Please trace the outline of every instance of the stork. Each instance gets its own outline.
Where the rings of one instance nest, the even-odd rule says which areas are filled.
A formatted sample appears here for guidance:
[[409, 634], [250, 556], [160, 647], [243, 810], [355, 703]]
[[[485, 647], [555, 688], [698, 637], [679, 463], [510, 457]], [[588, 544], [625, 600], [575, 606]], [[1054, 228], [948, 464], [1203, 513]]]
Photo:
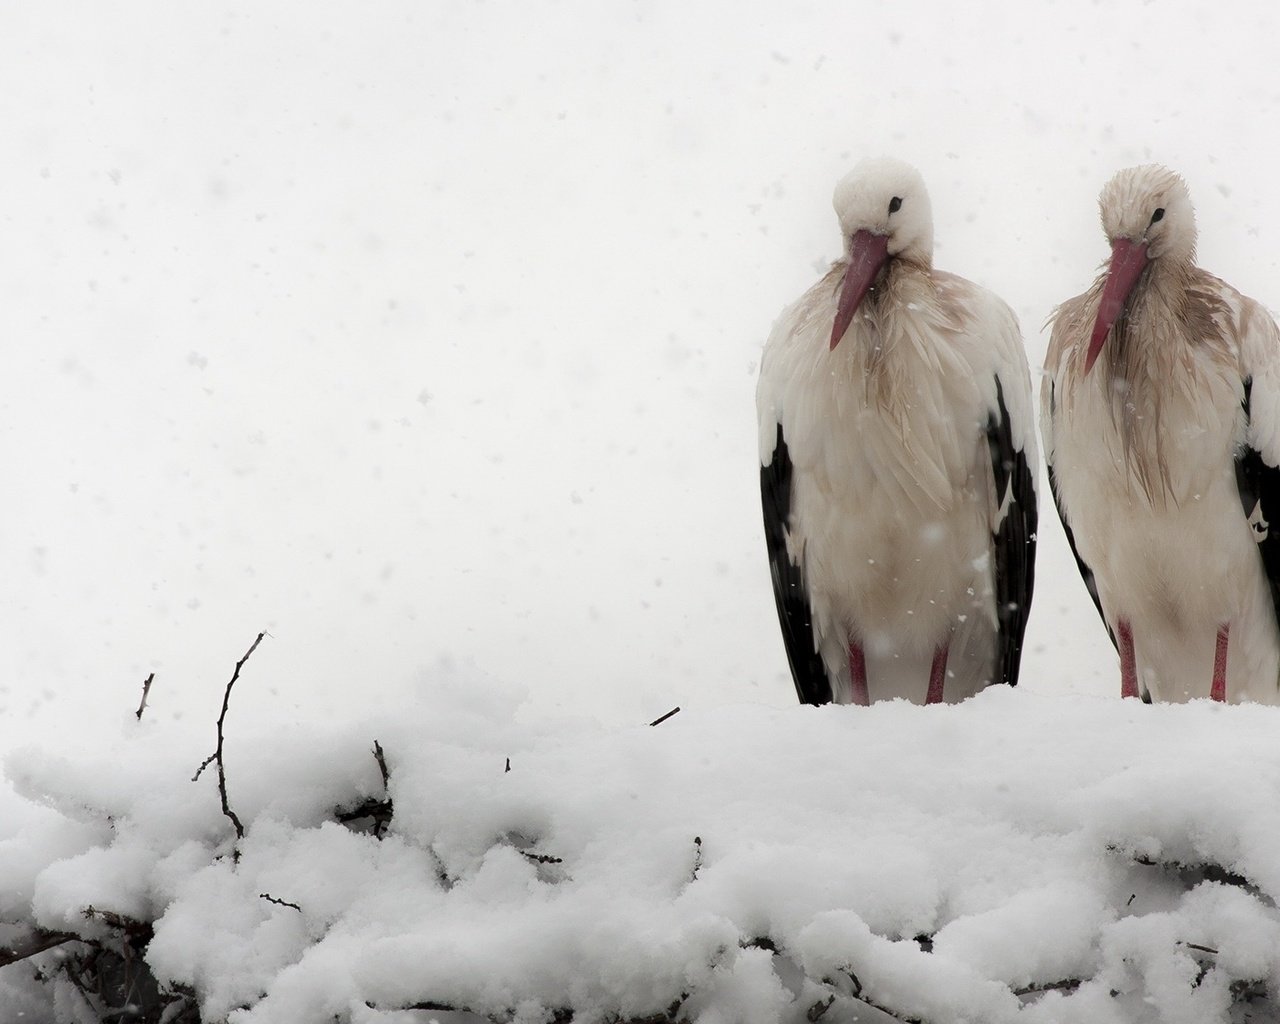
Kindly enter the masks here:
[[998, 297], [965, 279], [932, 269], [933, 229], [929, 197], [918, 171], [900, 161], [881, 157], [858, 164], [835, 188], [834, 204], [843, 237], [844, 256], [776, 321], [763, 352], [757, 394], [764, 525], [778, 613], [793, 679], [801, 702], [863, 704], [899, 696], [918, 704], [962, 700], [992, 683], [1016, 684], [1024, 631], [1032, 597], [1037, 514], [1037, 460], [1029, 372], [1016, 316]]
[[1112, 256], [1087, 291], [1056, 308], [1042, 385], [1041, 421], [1051, 488], [1078, 566], [1120, 656], [1122, 696], [1179, 702], [1195, 698], [1280, 704], [1280, 471], [1280, 332], [1264, 307], [1195, 265], [1196, 223], [1183, 178], [1163, 167], [1148, 165], [1120, 171], [1103, 187], [1098, 204]]

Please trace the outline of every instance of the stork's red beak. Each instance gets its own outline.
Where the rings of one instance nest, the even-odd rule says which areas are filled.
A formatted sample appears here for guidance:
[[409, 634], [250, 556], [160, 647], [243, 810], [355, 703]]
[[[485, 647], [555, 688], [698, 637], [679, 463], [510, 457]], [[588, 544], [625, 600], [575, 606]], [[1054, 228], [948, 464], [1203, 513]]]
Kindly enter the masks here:
[[1103, 290], [1098, 314], [1085, 358], [1084, 373], [1088, 374], [1098, 355], [1112, 327], [1123, 311], [1130, 294], [1147, 263], [1147, 243], [1121, 238], [1112, 242], [1112, 254], [1109, 271]]
[[851, 322], [860, 304], [875, 281], [880, 269], [888, 259], [888, 236], [878, 235], [864, 229], [856, 232], [852, 238], [849, 253], [850, 262], [842, 281], [830, 343], [830, 349], [834, 349], [843, 337]]

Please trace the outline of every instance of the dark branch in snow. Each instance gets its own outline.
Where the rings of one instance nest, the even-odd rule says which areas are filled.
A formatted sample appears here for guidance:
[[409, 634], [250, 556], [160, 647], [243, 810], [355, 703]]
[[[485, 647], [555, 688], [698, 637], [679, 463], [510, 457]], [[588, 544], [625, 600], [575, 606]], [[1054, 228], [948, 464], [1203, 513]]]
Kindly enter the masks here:
[[509, 756], [505, 760], [505, 766], [504, 773], [509, 773], [511, 770], [511, 762]]
[[153, 682], [155, 673], [151, 672], [143, 683], [142, 695], [140, 703], [135, 713], [137, 719], [139, 722], [147, 705], [150, 688]]
[[24, 960], [47, 950], [71, 941], [81, 941], [78, 936], [70, 933], [51, 932], [42, 930], [36, 930], [13, 945], [0, 945], [0, 968]]
[[1267, 982], [1242, 979], [1237, 979], [1230, 983], [1229, 990], [1233, 1004], [1238, 1003], [1251, 1003], [1267, 999], [1269, 995]]
[[[368, 818], [374, 823], [369, 831], [376, 841], [387, 834], [387, 828], [392, 821], [394, 810], [391, 799], [380, 800], [371, 795], [368, 800], [363, 800], [350, 810], [335, 809], [334, 818], [341, 824], [350, 824]], [[352, 832], [361, 832], [365, 829], [352, 827]]]
[[152, 923], [90, 906], [82, 911], [84, 917], [98, 920], [108, 925], [116, 934], [100, 939], [78, 939], [80, 947], [58, 958], [56, 963], [37, 973], [37, 979], [48, 982], [52, 977], [63, 976], [76, 991], [94, 1020], [129, 1020], [144, 1024], [201, 1024], [194, 990], [182, 985], [169, 985], [163, 993], [145, 958], [147, 949], [154, 936]]
[[[903, 1024], [930, 1024], [921, 1018], [904, 1016], [892, 1009], [873, 1000], [865, 994], [862, 983], [851, 967], [840, 971], [848, 983], [849, 991], [844, 991], [844, 986], [836, 983], [832, 978], [825, 978], [819, 983], [834, 991], [831, 1002], [834, 1002], [837, 997], [846, 999], [878, 1011], [886, 1016]], [[827, 1012], [829, 1005], [818, 1011], [819, 1016]], [[816, 1004], [808, 1009], [811, 1014], [821, 1004]]]
[[664, 722], [679, 712], [680, 712], [681, 708], [677, 706], [655, 720], [649, 723], [650, 726], [656, 726]]
[[244, 828], [239, 818], [230, 807], [226, 787], [224, 756], [224, 726], [229, 707], [231, 693], [243, 667], [265, 636], [265, 632], [260, 632], [243, 657], [236, 663], [234, 671], [226, 687], [220, 715], [217, 721], [217, 743], [215, 751], [200, 765], [191, 781], [197, 781], [205, 768], [211, 763], [216, 763], [218, 771], [218, 783], [222, 812], [233, 824], [238, 840], [244, 837]]
[[82, 912], [82, 916], [88, 919], [96, 919], [120, 931], [130, 938], [142, 938], [149, 943], [152, 933], [152, 925], [148, 922], [137, 920], [110, 910], [100, 910], [89, 904]]
[[[440, 1013], [466, 1014], [499, 1024], [508, 1024], [514, 1014], [510, 1011], [496, 1014], [480, 1013], [467, 1007], [431, 1000], [426, 1000], [398, 1007], [402, 1011], [418, 1011]], [[673, 1002], [666, 1011], [643, 1017], [624, 1017], [615, 1014], [605, 1018], [608, 1024], [687, 1024], [687, 1019], [679, 1015], [680, 1008], [688, 997], [683, 996]], [[550, 1008], [550, 1024], [571, 1024], [576, 1015], [572, 1007]], [[385, 1012], [384, 1008], [373, 1002], [367, 1000], [365, 1005], [372, 1010]]]
[[[371, 819], [373, 824], [370, 832], [376, 839], [382, 839], [393, 817], [394, 809], [392, 800], [389, 795], [381, 799], [372, 797], [367, 798], [351, 810], [336, 809], [334, 813], [337, 821], [347, 825], [363, 819]], [[383, 749], [376, 739], [373, 748], [374, 757], [379, 769], [385, 791], [389, 785], [389, 771]]]
[[559, 864], [563, 863], [563, 858], [542, 854], [538, 854], [530, 851], [520, 850], [521, 855], [536, 863], [543, 864]]
[[703, 863], [703, 856], [702, 841], [700, 836], [694, 836], [694, 857], [690, 880], [691, 883], [697, 881], [699, 872]]
[[1208, 862], [1189, 864], [1174, 860], [1158, 860], [1148, 856], [1123, 849], [1114, 845], [1107, 846], [1108, 852], [1129, 856], [1137, 864], [1148, 867], [1155, 867], [1173, 873], [1181, 874], [1190, 888], [1202, 881], [1206, 881], [1243, 888], [1256, 895], [1262, 895], [1262, 890], [1245, 876], [1217, 864]]
[[456, 881], [456, 879], [450, 877], [443, 860], [433, 847], [428, 847], [427, 852], [431, 859], [434, 869], [434, 873], [437, 881], [443, 889], [447, 891], [452, 889]]
[[297, 904], [292, 902], [277, 898], [267, 893], [260, 893], [259, 898], [271, 903], [279, 906], [291, 908], [301, 913], [303, 909]]
[[[373, 823], [370, 833], [376, 838], [382, 839], [393, 816], [393, 805], [391, 799], [368, 798], [349, 810], [338, 809], [335, 813], [336, 820], [340, 823], [346, 825], [365, 819], [371, 819]], [[363, 831], [357, 828], [352, 831]]]
[[1032, 984], [1023, 988], [1014, 990], [1014, 995], [1021, 998], [1055, 991], [1067, 993], [1072, 992], [1079, 988], [1084, 982], [1080, 979], [1064, 979], [1053, 982]]

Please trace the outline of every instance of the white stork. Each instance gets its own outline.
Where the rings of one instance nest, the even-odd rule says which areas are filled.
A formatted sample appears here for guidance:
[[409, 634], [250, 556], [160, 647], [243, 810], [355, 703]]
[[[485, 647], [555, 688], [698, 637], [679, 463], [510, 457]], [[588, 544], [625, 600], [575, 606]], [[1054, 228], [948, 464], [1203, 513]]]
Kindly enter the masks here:
[[1280, 594], [1280, 531], [1268, 532], [1280, 507], [1280, 331], [1261, 305], [1194, 265], [1196, 228], [1187, 186], [1177, 174], [1156, 165], [1121, 170], [1102, 190], [1098, 204], [1112, 256], [1090, 288], [1055, 310], [1041, 398], [1042, 429], [1054, 498], [1083, 577], [1120, 654], [1122, 696], [1175, 702], [1198, 698], [1280, 703], [1280, 633], [1276, 628]]
[[764, 522], [776, 600], [793, 679], [803, 703], [858, 703], [901, 697], [919, 704], [961, 700], [994, 682], [1016, 683], [1034, 573], [1037, 462], [1028, 366], [1016, 317], [1005, 303], [976, 284], [932, 268], [933, 230], [929, 198], [919, 173], [900, 161], [882, 158], [863, 162], [839, 183], [833, 195], [846, 255], [776, 321], [763, 353], [757, 396]]

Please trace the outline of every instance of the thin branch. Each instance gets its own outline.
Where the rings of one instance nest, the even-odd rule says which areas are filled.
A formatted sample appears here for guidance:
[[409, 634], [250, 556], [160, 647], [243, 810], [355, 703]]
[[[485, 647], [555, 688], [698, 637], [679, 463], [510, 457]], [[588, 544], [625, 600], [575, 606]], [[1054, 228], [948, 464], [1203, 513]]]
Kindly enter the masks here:
[[82, 941], [79, 936], [73, 934], [37, 930], [22, 940], [12, 945], [0, 946], [0, 968], [24, 960], [47, 950], [71, 941]]
[[143, 684], [142, 694], [140, 703], [135, 713], [137, 721], [140, 721], [147, 704], [150, 689], [154, 680], [155, 673], [151, 672], [146, 679]]
[[655, 720], [649, 723], [650, 726], [656, 726], [664, 722], [679, 712], [680, 712], [681, 708], [677, 706]]
[[373, 746], [373, 752], [380, 771], [381, 777], [385, 790], [389, 788], [389, 770], [385, 758], [384, 752], [379, 742], [375, 738]]
[[[372, 819], [371, 834], [377, 839], [383, 838], [392, 820], [394, 811], [393, 801], [387, 794], [384, 798], [368, 797], [356, 806], [348, 810], [336, 807], [334, 813], [338, 823], [347, 824], [365, 819]], [[389, 787], [389, 773], [383, 749], [376, 739], [373, 746], [373, 753], [379, 769], [385, 792]]]
[[703, 844], [700, 836], [694, 836], [694, 856], [690, 880], [690, 883], [697, 881], [699, 872], [703, 863]]
[[303, 909], [297, 904], [292, 902], [277, 898], [267, 893], [260, 893], [259, 898], [276, 905], [291, 908], [301, 913]]
[[216, 751], [203, 760], [190, 781], [194, 782], [198, 781], [205, 768], [214, 761], [217, 755]]
[[1035, 995], [1055, 991], [1071, 993], [1079, 988], [1084, 982], [1080, 979], [1069, 978], [1053, 982], [1033, 984], [1013, 991], [1014, 995], [1020, 997]]
[[538, 854], [530, 851], [520, 850], [521, 855], [535, 863], [542, 864], [559, 864], [563, 863], [563, 858], [544, 854]]
[[[847, 993], [842, 991], [830, 977], [822, 979], [821, 984], [844, 998], [849, 999], [876, 1010], [894, 1020], [907, 1024], [928, 1024], [920, 1018], [903, 1016], [890, 1008], [874, 1001], [866, 994], [860, 980], [851, 968], [845, 968], [841, 972], [849, 982], [852, 991]], [[810, 1010], [813, 1010], [821, 1004], [815, 1004]], [[823, 1008], [819, 1015], [827, 1011]]]
[[1243, 888], [1257, 892], [1263, 892], [1258, 886], [1245, 876], [1212, 862], [1186, 863], [1175, 860], [1158, 860], [1143, 854], [1125, 850], [1117, 845], [1108, 845], [1107, 851], [1127, 856], [1136, 864], [1148, 867], [1154, 867], [1177, 873], [1194, 875], [1199, 874], [1203, 880]]
[[228, 710], [232, 690], [244, 665], [257, 648], [266, 632], [260, 632], [243, 657], [236, 663], [234, 671], [226, 687], [220, 715], [217, 721], [217, 745], [215, 750], [201, 765], [191, 780], [196, 782], [205, 768], [211, 763], [216, 763], [218, 771], [218, 782], [222, 811], [230, 820], [234, 827], [237, 839], [244, 838], [244, 829], [242, 823], [229, 804], [226, 786], [224, 755], [224, 725]]
[[115, 911], [98, 909], [92, 905], [88, 905], [80, 912], [86, 920], [98, 920], [130, 937], [143, 936], [148, 942], [153, 932], [153, 927], [151, 923], [133, 918]]

